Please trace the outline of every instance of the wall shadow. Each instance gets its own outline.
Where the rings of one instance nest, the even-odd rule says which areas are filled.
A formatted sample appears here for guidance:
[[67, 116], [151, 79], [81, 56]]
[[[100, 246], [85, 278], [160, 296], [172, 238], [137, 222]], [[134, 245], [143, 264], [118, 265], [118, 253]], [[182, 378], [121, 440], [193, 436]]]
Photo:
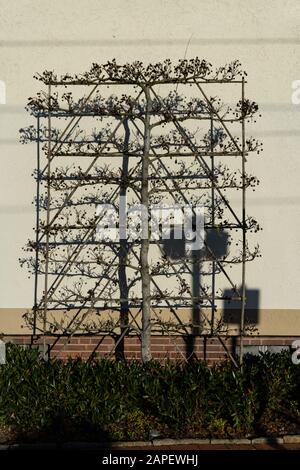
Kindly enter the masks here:
[[215, 258], [220, 259], [228, 255], [229, 237], [229, 233], [224, 230], [210, 229], [206, 231], [206, 242], [209, 248], [210, 249], [205, 249], [202, 255], [205, 259], [211, 259]]
[[[187, 251], [187, 241], [183, 233], [182, 239], [175, 239], [175, 227], [170, 227], [170, 239], [162, 239], [161, 244], [164, 255], [171, 260], [178, 261], [186, 259], [191, 262], [192, 270], [192, 277], [191, 281], [193, 301], [192, 308], [192, 329], [190, 334], [184, 336], [186, 347], [186, 359], [191, 360], [196, 359], [195, 350], [195, 338], [203, 333], [203, 320], [201, 317], [201, 307], [203, 303], [201, 296], [203, 293], [201, 287], [201, 263], [204, 261], [211, 261], [225, 257], [228, 253], [229, 239], [229, 235], [227, 231], [212, 229], [206, 230], [205, 237], [206, 246], [199, 250], [195, 250], [188, 254]], [[218, 270], [217, 262], [212, 262], [211, 267], [212, 271], [209, 275], [213, 284]]]
[[[246, 296], [245, 319], [245, 325], [257, 325], [259, 322], [259, 315], [260, 293], [259, 289], [250, 289], [246, 287]], [[228, 289], [224, 291], [224, 297], [228, 297], [228, 300], [223, 300], [223, 321], [228, 324], [235, 324], [240, 323], [241, 307], [241, 301], [231, 301], [229, 297], [232, 297], [233, 293], [232, 289]], [[241, 287], [238, 288], [241, 290]]]

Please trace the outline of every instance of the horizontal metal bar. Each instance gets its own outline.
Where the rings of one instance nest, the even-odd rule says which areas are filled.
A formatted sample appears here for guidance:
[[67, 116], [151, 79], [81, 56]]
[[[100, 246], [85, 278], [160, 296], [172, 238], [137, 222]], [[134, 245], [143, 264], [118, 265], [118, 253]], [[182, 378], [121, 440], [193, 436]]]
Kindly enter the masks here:
[[[148, 82], [142, 82], [130, 80], [126, 81], [108, 81], [102, 80], [88, 81], [72, 80], [68, 81], [54, 80], [47, 81], [41, 80], [44, 84], [48, 84], [56, 86], [67, 86], [71, 85], [82, 86], [93, 86], [97, 85], [101, 86], [114, 85], [123, 85], [127, 86], [129, 85], [142, 87], [146, 85], [153, 87], [154, 86], [174, 84], [213, 84], [221, 83], [224, 84], [240, 84], [244, 82], [241, 80], [236, 80], [212, 79], [202, 80], [190, 78], [191, 79], [183, 80], [177, 79], [165, 81], [167, 80]], [[244, 83], [248, 83], [245, 80]]]

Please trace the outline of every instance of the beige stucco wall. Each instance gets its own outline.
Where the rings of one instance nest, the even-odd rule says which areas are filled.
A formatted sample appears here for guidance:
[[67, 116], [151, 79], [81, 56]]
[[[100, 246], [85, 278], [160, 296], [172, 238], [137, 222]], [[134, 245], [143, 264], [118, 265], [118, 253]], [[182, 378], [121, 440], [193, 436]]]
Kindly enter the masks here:
[[[259, 318], [258, 324], [247, 330], [247, 334], [257, 336], [261, 335], [290, 336], [300, 335], [300, 310], [294, 309], [260, 309], [258, 318]], [[32, 334], [32, 330], [27, 325], [23, 316], [29, 309], [8, 308], [10, 309], [0, 309], [0, 334], [13, 335], [23, 335]], [[238, 324], [225, 324], [222, 330], [224, 334], [234, 335], [239, 334], [239, 328]], [[158, 312], [158, 318], [169, 323], [178, 323], [170, 312], [166, 311], [162, 312]], [[180, 318], [183, 324], [188, 324], [191, 320], [191, 314], [190, 310], [180, 310]], [[85, 322], [90, 323], [99, 321], [99, 317], [91, 312]], [[116, 315], [103, 313], [101, 317], [103, 322], [109, 318], [117, 320]], [[62, 319], [60, 315], [54, 316], [57, 320]], [[159, 331], [159, 327], [153, 329]], [[156, 318], [152, 314], [154, 321]], [[42, 328], [41, 323], [39, 326]]]
[[34, 211], [31, 202], [35, 189], [31, 174], [35, 161], [34, 146], [23, 146], [18, 143], [18, 129], [31, 122], [23, 108], [27, 98], [34, 93], [39, 85], [32, 77], [35, 72], [50, 69], [74, 72], [88, 69], [93, 61], [103, 62], [114, 57], [121, 62], [140, 59], [146, 62], [161, 60], [167, 57], [176, 60], [186, 54], [188, 58], [198, 55], [219, 66], [235, 58], [241, 61], [248, 74], [247, 94], [261, 105], [262, 117], [253, 131], [264, 143], [263, 157], [249, 161], [249, 168], [256, 173], [261, 181], [260, 189], [248, 197], [248, 210], [259, 219], [264, 230], [258, 236], [263, 257], [247, 267], [247, 286], [260, 291], [260, 329], [263, 334], [300, 334], [300, 197], [299, 170], [300, 107], [291, 103], [291, 82], [300, 78], [300, 4], [298, 0], [249, 0], [245, 2], [234, 0], [153, 0], [149, 2], [145, 0], [67, 0], [63, 1], [27, 0], [0, 1], [0, 47], [1, 57], [0, 80], [6, 81], [7, 103], [0, 106], [0, 173], [1, 177], [0, 192], [1, 237], [0, 252], [0, 330], [20, 328], [19, 307], [23, 311], [32, 305], [33, 279], [27, 279], [26, 270], [19, 267], [18, 259], [22, 254], [22, 247], [31, 233], [34, 222]]

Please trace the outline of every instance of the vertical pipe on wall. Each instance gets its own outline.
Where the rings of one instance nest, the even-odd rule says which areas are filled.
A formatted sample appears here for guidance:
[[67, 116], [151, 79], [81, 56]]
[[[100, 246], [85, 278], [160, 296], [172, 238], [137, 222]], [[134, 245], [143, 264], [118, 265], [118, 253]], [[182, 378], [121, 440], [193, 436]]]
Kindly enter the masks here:
[[242, 367], [243, 361], [243, 341], [244, 331], [245, 315], [246, 293], [245, 279], [246, 271], [246, 186], [245, 163], [245, 116], [244, 109], [245, 89], [244, 76], [242, 82], [242, 104], [241, 108], [242, 118], [242, 180], [242, 268], [241, 305], [240, 328], [240, 364]]
[[45, 272], [44, 295], [44, 302], [43, 325], [43, 352], [45, 358], [46, 352], [46, 341], [45, 336], [47, 321], [48, 299], [48, 286], [49, 264], [49, 249], [50, 227], [49, 228], [50, 220], [50, 208], [51, 200], [50, 202], [51, 193], [50, 189], [51, 169], [51, 86], [49, 83], [48, 88], [48, 123], [47, 127], [48, 137], [47, 160], [47, 201], [46, 224], [45, 228], [46, 232], [45, 255]]
[[34, 304], [33, 311], [34, 309], [33, 328], [33, 335], [36, 335], [37, 318], [38, 310], [38, 301], [37, 297], [38, 293], [38, 274], [39, 252], [39, 228], [40, 206], [40, 117], [38, 114], [37, 119], [37, 161], [36, 165], [37, 175], [36, 203], [36, 237], [35, 244], [36, 242], [35, 251], [35, 268], [34, 291]]
[[146, 231], [143, 229], [141, 240], [140, 259], [141, 267], [142, 289], [142, 321], [141, 346], [142, 358], [143, 362], [147, 362], [151, 360], [151, 302], [150, 285], [151, 281], [149, 269], [149, 229], [148, 225], [149, 203], [149, 156], [151, 143], [150, 142], [151, 127], [150, 126], [150, 115], [152, 107], [150, 92], [149, 87], [145, 85], [144, 90], [146, 102], [146, 108], [144, 124], [144, 147], [142, 159], [142, 175], [141, 198], [141, 203], [147, 214], [147, 221], [145, 221], [144, 215], [142, 215], [143, 219], [142, 223], [147, 223]]

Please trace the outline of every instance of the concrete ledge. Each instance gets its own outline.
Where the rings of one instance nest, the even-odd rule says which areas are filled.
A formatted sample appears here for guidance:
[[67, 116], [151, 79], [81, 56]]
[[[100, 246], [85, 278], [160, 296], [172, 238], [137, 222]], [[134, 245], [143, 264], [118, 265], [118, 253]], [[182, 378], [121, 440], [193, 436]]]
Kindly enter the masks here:
[[205, 445], [210, 444], [210, 439], [204, 439], [189, 438], [185, 439], [156, 439], [151, 442], [154, 447], [159, 446], [186, 445]]
[[151, 443], [151, 445], [156, 446], [161, 446], [165, 445], [167, 446], [178, 445], [179, 440], [175, 439], [171, 439], [168, 438], [164, 439], [154, 439]]
[[211, 439], [210, 442], [210, 444], [215, 445], [228, 445], [232, 444], [237, 445], [244, 445], [246, 444], [251, 445], [251, 440], [249, 439]]
[[287, 435], [283, 437], [283, 442], [286, 443], [300, 443], [300, 435]]
[[283, 438], [275, 437], [258, 437], [260, 438], [255, 438], [251, 440], [251, 443], [254, 444], [283, 444]]
[[72, 450], [76, 449], [81, 450], [89, 450], [114, 449], [131, 448], [146, 447], [155, 449], [157, 447], [164, 446], [173, 447], [187, 445], [193, 445], [197, 446], [206, 445], [233, 445], [242, 445], [279, 444], [300, 444], [300, 435], [287, 435], [282, 438], [280, 437], [260, 437], [252, 439], [253, 440], [243, 438], [239, 439], [197, 439], [193, 438], [181, 439], [158, 439], [151, 441], [126, 441], [104, 442], [84, 442], [80, 441], [74, 442], [66, 442], [61, 444], [53, 443], [16, 444], [0, 445], [0, 450], [27, 449], [55, 449]]
[[[127, 441], [129, 442], [123, 441], [115, 441], [117, 442], [112, 442], [108, 443], [108, 446], [113, 449], [119, 448], [130, 447], [150, 446], [152, 446], [153, 445], [151, 441]], [[165, 440], [168, 441], [168, 439]]]

